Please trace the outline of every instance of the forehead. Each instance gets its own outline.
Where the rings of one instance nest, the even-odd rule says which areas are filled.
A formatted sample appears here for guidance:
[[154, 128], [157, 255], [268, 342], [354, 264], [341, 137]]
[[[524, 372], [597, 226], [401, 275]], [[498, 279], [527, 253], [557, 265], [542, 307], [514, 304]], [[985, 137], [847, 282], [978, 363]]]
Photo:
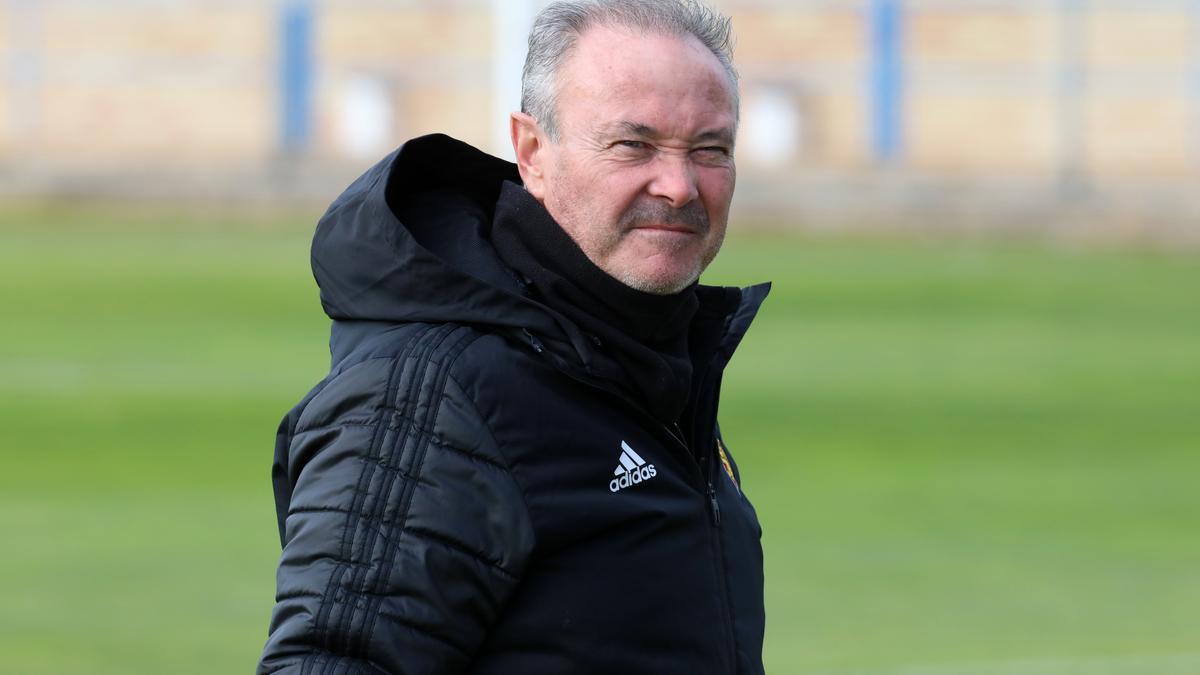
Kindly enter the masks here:
[[730, 78], [720, 61], [695, 37], [640, 33], [623, 27], [595, 26], [584, 32], [558, 74], [558, 107], [564, 126], [610, 126], [615, 122], [631, 122], [656, 127], [687, 128], [735, 125], [735, 99]]

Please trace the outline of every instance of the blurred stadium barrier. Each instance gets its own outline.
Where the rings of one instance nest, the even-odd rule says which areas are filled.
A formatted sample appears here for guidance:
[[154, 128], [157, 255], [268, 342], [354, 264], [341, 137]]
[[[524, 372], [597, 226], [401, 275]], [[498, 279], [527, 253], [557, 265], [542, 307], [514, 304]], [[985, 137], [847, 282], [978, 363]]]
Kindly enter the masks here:
[[[738, 209], [757, 220], [813, 227], [1005, 227], [1167, 235], [1176, 240], [1200, 241], [1200, 49], [1200, 3], [1193, 0], [716, 0], [713, 4], [734, 17], [743, 93]], [[0, 194], [325, 200], [370, 162], [410, 136], [441, 130], [506, 156], [504, 112], [516, 106], [525, 30], [542, 0], [107, 0], [0, 0]]]

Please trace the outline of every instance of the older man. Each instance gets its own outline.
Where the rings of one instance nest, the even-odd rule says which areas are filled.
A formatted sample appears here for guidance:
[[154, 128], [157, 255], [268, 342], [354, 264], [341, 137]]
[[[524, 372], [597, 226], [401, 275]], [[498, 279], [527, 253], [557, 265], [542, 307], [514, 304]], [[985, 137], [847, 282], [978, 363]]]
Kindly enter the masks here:
[[767, 290], [706, 287], [696, 282], [721, 245], [735, 181], [734, 150], [738, 107], [727, 20], [694, 2], [675, 0], [578, 0], [552, 3], [537, 17], [523, 80], [523, 110], [511, 119], [516, 167], [442, 135], [414, 139], [372, 169], [335, 201], [317, 227], [312, 257], [323, 306], [333, 320], [331, 372], [281, 423], [273, 475], [283, 548], [275, 609], [259, 673], [502, 673], [507, 674], [760, 673], [764, 616], [760, 527], [715, 422], [721, 374]]

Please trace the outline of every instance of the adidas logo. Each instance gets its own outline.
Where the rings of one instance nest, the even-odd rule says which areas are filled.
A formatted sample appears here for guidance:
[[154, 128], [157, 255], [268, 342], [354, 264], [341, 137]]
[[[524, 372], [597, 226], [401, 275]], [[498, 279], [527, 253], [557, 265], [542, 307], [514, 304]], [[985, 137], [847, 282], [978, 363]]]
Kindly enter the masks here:
[[610, 491], [616, 493], [622, 489], [648, 480], [656, 476], [657, 472], [653, 464], [647, 464], [644, 459], [633, 450], [626, 442], [621, 442], [622, 451], [619, 458], [619, 463], [613, 473], [617, 478], [612, 479], [609, 484]]

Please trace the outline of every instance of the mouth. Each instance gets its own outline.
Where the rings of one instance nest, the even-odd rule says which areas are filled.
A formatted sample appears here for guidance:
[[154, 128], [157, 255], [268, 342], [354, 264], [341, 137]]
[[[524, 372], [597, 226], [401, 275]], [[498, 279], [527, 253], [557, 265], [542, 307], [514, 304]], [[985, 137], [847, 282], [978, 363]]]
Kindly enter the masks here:
[[695, 229], [680, 225], [656, 223], [640, 225], [633, 229], [644, 230], [654, 232], [667, 232], [671, 233], [692, 235], [697, 233]]

